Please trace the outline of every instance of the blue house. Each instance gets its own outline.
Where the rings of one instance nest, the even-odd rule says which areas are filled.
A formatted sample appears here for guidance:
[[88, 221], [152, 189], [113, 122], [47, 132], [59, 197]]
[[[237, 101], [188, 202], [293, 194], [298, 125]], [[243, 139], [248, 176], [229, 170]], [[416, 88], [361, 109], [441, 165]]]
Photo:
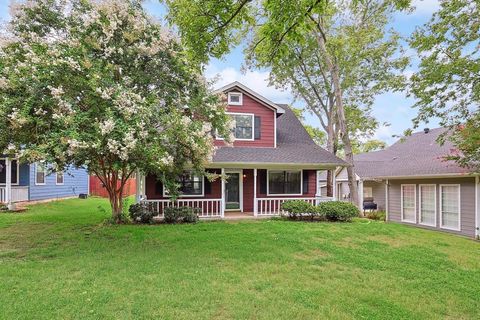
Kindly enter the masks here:
[[39, 163], [28, 164], [22, 163], [15, 159], [10, 160], [0, 156], [0, 203], [12, 203], [26, 201], [57, 199], [71, 197], [78, 197], [79, 194], [89, 194], [89, 176], [86, 168], [80, 168], [70, 167], [63, 172], [49, 173], [45, 164]]

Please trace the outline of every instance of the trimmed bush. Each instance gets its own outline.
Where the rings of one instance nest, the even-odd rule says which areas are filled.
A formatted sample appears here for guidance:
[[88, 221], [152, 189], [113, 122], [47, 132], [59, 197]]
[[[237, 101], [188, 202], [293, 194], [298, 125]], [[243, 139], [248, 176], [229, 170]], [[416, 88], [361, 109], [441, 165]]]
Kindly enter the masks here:
[[386, 213], [383, 211], [370, 211], [372, 212], [367, 212], [366, 215], [367, 218], [372, 220], [376, 220], [385, 221], [386, 219]]
[[281, 203], [281, 209], [287, 213], [290, 219], [296, 219], [297, 217], [301, 217], [307, 215], [312, 219], [318, 215], [318, 211], [315, 206], [303, 200], [289, 200]]
[[351, 221], [355, 217], [359, 217], [359, 209], [354, 205], [348, 202], [336, 201], [329, 201], [327, 202], [319, 203], [318, 207], [319, 213], [325, 216], [327, 220], [332, 221]]
[[150, 205], [146, 203], [138, 203], [136, 204], [130, 205], [129, 210], [129, 215], [132, 221], [136, 223], [143, 223], [147, 224], [153, 222], [153, 218], [155, 214]]
[[176, 223], [180, 222], [187, 223], [194, 223], [198, 221], [198, 215], [200, 212], [200, 208], [182, 207], [166, 207], [164, 210], [164, 223]]

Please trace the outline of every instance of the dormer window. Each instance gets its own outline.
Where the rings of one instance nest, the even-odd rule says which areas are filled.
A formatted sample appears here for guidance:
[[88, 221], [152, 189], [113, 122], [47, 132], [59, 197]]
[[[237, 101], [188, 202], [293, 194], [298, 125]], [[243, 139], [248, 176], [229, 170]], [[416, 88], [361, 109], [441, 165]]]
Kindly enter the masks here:
[[243, 97], [242, 93], [236, 92], [229, 92], [228, 95], [228, 104], [231, 105], [242, 105], [243, 103]]

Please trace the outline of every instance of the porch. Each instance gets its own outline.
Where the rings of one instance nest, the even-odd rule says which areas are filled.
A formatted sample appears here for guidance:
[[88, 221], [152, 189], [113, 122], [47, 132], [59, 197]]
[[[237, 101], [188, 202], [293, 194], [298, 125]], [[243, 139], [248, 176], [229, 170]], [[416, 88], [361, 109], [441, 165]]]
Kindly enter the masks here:
[[334, 197], [321, 196], [317, 191], [317, 169], [249, 169], [221, 168], [207, 170], [223, 177], [211, 182], [204, 178], [187, 175], [179, 180], [184, 195], [173, 201], [169, 197], [160, 181], [155, 176], [149, 175], [140, 178], [137, 184], [137, 200], [148, 204], [158, 218], [162, 218], [166, 207], [191, 207], [199, 209], [199, 217], [205, 219], [235, 219], [280, 216], [284, 213], [281, 208], [283, 202], [291, 200], [301, 200], [316, 205], [322, 202], [335, 200]]
[[[27, 186], [11, 186], [11, 202], [13, 203], [27, 201], [29, 200], [29, 187]], [[7, 187], [0, 187], [0, 203], [8, 203], [7, 191]]]
[[20, 165], [18, 159], [11, 159], [0, 154], [0, 203], [6, 204], [11, 208], [13, 208], [13, 203], [17, 202], [28, 201], [29, 199], [29, 190], [28, 181], [29, 167], [25, 164]]

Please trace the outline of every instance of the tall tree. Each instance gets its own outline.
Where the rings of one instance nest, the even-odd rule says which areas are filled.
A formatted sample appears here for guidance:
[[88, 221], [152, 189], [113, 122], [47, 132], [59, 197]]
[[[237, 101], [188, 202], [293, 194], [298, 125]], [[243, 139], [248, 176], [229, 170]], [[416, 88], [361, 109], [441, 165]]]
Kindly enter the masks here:
[[12, 155], [16, 153], [24, 161], [46, 161], [53, 171], [63, 170], [70, 165], [85, 166], [102, 180], [109, 194], [113, 218], [117, 222], [121, 222], [123, 191], [126, 181], [136, 170], [159, 173], [173, 195], [176, 191], [175, 176], [187, 167], [202, 171], [204, 162], [212, 156], [213, 144], [212, 131], [216, 130], [229, 139], [228, 117], [219, 96], [211, 94], [196, 63], [191, 63], [174, 37], [152, 20], [143, 10], [140, 1], [111, 0], [107, 1], [81, 0], [60, 1], [54, 0], [28, 0], [16, 6], [0, 47], [0, 150], [6, 149]]
[[427, 24], [416, 30], [411, 39], [410, 45], [417, 50], [420, 59], [419, 70], [411, 78], [410, 94], [417, 99], [415, 106], [418, 110], [418, 115], [414, 120], [414, 125], [418, 126], [421, 121], [427, 122], [432, 118], [439, 118], [441, 125], [451, 129], [449, 134], [441, 137], [441, 141], [450, 136], [461, 152], [457, 153], [454, 157], [462, 166], [469, 166], [480, 172], [478, 165], [480, 161], [480, 140], [474, 129], [480, 127], [479, 109], [480, 105], [480, 1], [462, 0], [442, 0], [440, 9]]
[[[347, 162], [353, 163], [353, 157], [351, 137], [352, 128], [348, 118], [348, 109], [357, 109], [367, 112], [372, 103], [374, 96], [386, 88], [386, 84], [396, 86], [400, 77], [395, 77], [394, 70], [405, 66], [406, 60], [394, 58], [398, 45], [398, 36], [393, 33], [387, 33], [386, 28], [391, 14], [397, 9], [405, 7], [410, 2], [405, 0], [341, 0], [335, 1], [321, 0], [271, 1], [260, 2], [250, 1], [181, 1], [166, 1], [170, 8], [170, 19], [177, 24], [188, 46], [197, 49], [204, 58], [210, 52], [217, 54], [207, 43], [226, 52], [230, 50], [230, 46], [215, 46], [215, 42], [208, 37], [221, 37], [224, 43], [235, 44], [238, 38], [227, 41], [218, 33], [219, 29], [235, 29], [238, 24], [252, 22], [247, 57], [250, 67], [271, 67], [271, 82], [277, 85], [291, 87], [295, 95], [305, 101], [307, 105], [318, 118], [327, 134], [327, 149], [334, 153], [336, 137], [340, 137]], [[358, 202], [354, 170], [353, 166], [348, 168], [349, 183], [354, 202]], [[208, 36], [192, 42], [191, 35], [203, 30], [211, 30]], [[243, 35], [247, 28], [242, 28], [237, 34]], [[205, 42], [199, 50], [198, 43]], [[370, 122], [360, 121], [362, 125]]]

